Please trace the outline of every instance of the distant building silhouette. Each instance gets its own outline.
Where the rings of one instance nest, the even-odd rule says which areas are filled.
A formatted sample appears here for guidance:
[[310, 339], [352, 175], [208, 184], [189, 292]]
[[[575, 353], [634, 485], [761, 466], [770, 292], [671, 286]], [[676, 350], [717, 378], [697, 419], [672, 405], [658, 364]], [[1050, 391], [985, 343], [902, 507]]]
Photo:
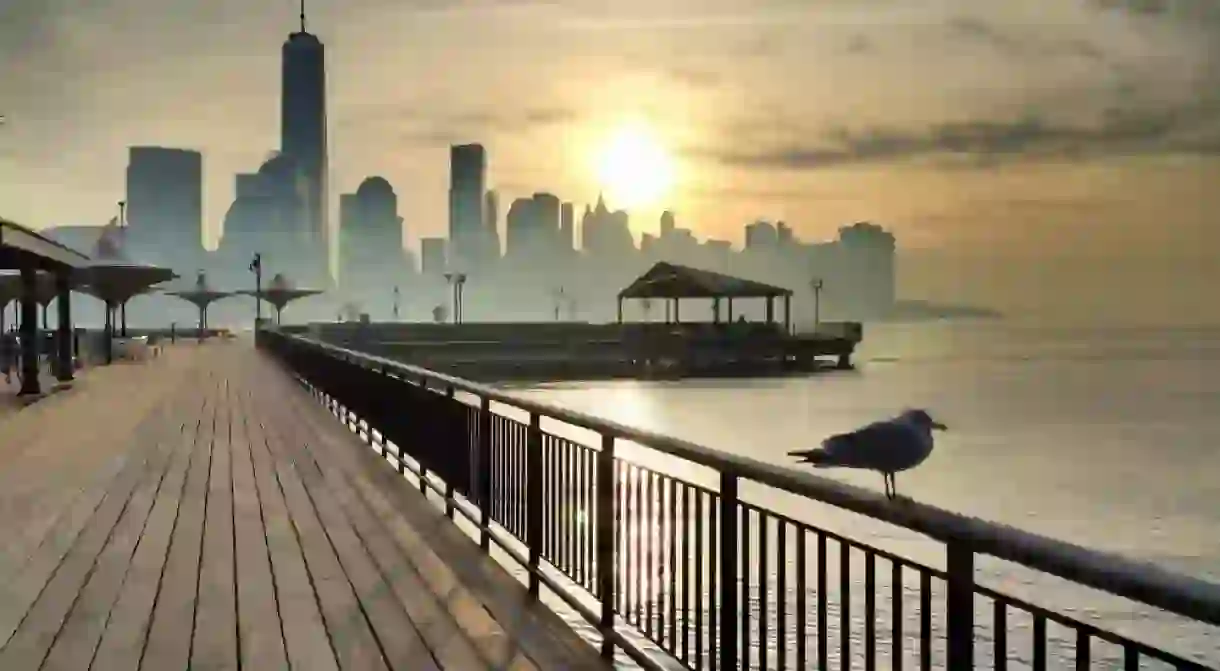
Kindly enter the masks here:
[[128, 253], [141, 260], [158, 263], [188, 272], [198, 267], [203, 260], [203, 159], [200, 152], [173, 148], [139, 146], [130, 148], [126, 171], [127, 235]]
[[[402, 219], [397, 214], [397, 197], [388, 181], [380, 177], [371, 177], [363, 181], [354, 194], [340, 195], [340, 221], [339, 240], [340, 262], [339, 284], [343, 295], [360, 304], [369, 314], [388, 317], [391, 308], [384, 295], [393, 287], [408, 280], [414, 269], [403, 247]], [[357, 299], [362, 295], [379, 297], [375, 306]]]
[[747, 225], [745, 229], [745, 248], [748, 250], [756, 250], [760, 248], [774, 248], [778, 243], [779, 238], [777, 230], [770, 222], [764, 221], [759, 221], [752, 224]]
[[841, 283], [852, 288], [852, 307], [869, 316], [888, 313], [894, 307], [896, 278], [895, 273], [895, 261], [896, 241], [892, 234], [876, 224], [861, 222], [839, 228], [838, 240], [843, 264]]
[[299, 221], [295, 227], [305, 247], [307, 264], [315, 267], [306, 276], [296, 275], [302, 281], [311, 283], [329, 279], [329, 246], [327, 125], [325, 47], [318, 37], [307, 32], [303, 6], [299, 30], [289, 35], [282, 48], [281, 137], [281, 152], [293, 157], [295, 169], [301, 174], [300, 193], [303, 202]]
[[587, 207], [581, 221], [582, 250], [589, 254], [605, 258], [620, 258], [629, 253], [635, 251], [635, 244], [629, 226], [628, 214], [624, 211], [609, 211], [603, 198], [600, 194], [596, 205], [592, 210]]
[[565, 202], [561, 204], [560, 215], [560, 247], [561, 251], [565, 256], [569, 255], [574, 251], [576, 243], [574, 205], [570, 202]]
[[496, 191], [489, 189], [486, 193], [484, 205], [484, 222], [491, 254], [498, 257], [501, 253], [501, 244], [499, 232], [499, 218], [498, 195]]
[[449, 264], [466, 272], [470, 272], [484, 263], [489, 255], [490, 246], [483, 211], [485, 192], [486, 153], [482, 145], [477, 144], [453, 145], [450, 150], [449, 229]]
[[447, 240], [443, 238], [432, 237], [420, 239], [421, 273], [427, 276], [434, 277], [444, 274], [447, 269]]

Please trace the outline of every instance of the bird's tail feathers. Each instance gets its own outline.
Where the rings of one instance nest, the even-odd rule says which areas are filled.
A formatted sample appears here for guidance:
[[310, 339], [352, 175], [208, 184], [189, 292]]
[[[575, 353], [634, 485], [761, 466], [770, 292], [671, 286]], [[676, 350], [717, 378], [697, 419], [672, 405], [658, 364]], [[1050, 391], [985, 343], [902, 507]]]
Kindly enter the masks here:
[[815, 466], [828, 465], [828, 455], [825, 450], [821, 448], [813, 448], [813, 449], [793, 451], [788, 453], [791, 456], [798, 457], [798, 463], [806, 463]]

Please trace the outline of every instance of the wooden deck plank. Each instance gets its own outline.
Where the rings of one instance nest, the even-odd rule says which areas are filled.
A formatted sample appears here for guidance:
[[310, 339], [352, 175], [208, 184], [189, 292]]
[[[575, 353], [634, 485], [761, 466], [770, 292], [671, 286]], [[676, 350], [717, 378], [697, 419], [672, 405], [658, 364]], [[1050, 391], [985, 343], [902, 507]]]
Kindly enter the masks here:
[[172, 535], [170, 549], [141, 659], [141, 669], [184, 669], [189, 664], [194, 624], [207, 489], [210, 475], [218, 381], [214, 375], [203, 384], [208, 403], [192, 449], [193, 455], [182, 499], [179, 504], [178, 520]]
[[[194, 446], [204, 410], [204, 402], [201, 396], [190, 400], [186, 424], [179, 438], [174, 461], [165, 478], [121, 585], [117, 598], [104, 623], [104, 627], [89, 664], [98, 669], [138, 669], [155, 601], [169, 549], [172, 533], [178, 516], [179, 506], [194, 453]], [[91, 668], [64, 663], [63, 669]], [[55, 657], [53, 651], [48, 666]]]
[[180, 481], [189, 452], [189, 445], [184, 441], [188, 430], [192, 430], [198, 408], [193, 407], [193, 398], [179, 394], [173, 416], [167, 417], [166, 448], [170, 453], [166, 467], [155, 481], [148, 479], [137, 492], [98, 561], [97, 566], [72, 608], [43, 664], [43, 671], [82, 669], [89, 667], [132, 568], [133, 561], [152, 523], [155, 506], [166, 494], [167, 489], [172, 491]]
[[[588, 642], [583, 640], [547, 606], [527, 598], [523, 587], [492, 559], [480, 553], [467, 536], [399, 476], [391, 466], [359, 440], [295, 383], [296, 389], [275, 395], [286, 400], [294, 396], [302, 402], [298, 418], [284, 424], [297, 425], [307, 422], [316, 444], [331, 445], [331, 453], [342, 460], [357, 491], [394, 537], [407, 559], [413, 563], [430, 588], [447, 606], [453, 616], [484, 657], [501, 668], [510, 664], [535, 665], [540, 668], [611, 668]], [[278, 370], [281, 380], [288, 382], [286, 375]], [[275, 374], [265, 375], [269, 385]]]
[[323, 619], [320, 603], [307, 568], [297, 532], [288, 511], [277, 471], [268, 448], [260, 417], [252, 411], [252, 387], [242, 388], [241, 399], [254, 470], [255, 482], [263, 513], [267, 547], [270, 556], [277, 604], [280, 612], [284, 642], [290, 665], [293, 670], [338, 671], [338, 662]]
[[[227, 402], [232, 410], [230, 449], [233, 477], [233, 512], [236, 564], [239, 651], [241, 667], [269, 671], [278, 671], [289, 667], [264, 519], [264, 513], [256, 483], [250, 442], [249, 423], [242, 395], [243, 387], [238, 385], [228, 391]], [[331, 654], [327, 646], [325, 654]]]
[[395, 669], [438, 669], [429, 647], [425, 645], [401, 602], [395, 598], [393, 591], [326, 483], [320, 466], [310, 453], [311, 438], [293, 424], [294, 419], [283, 407], [284, 399], [277, 393], [265, 402], [276, 426], [281, 428], [284, 437], [280, 444], [286, 452], [280, 456], [302, 466], [298, 468], [306, 494], [317, 512], [345, 573], [351, 583], [390, 666]]
[[44, 660], [87, 582], [97, 568], [99, 556], [110, 541], [121, 518], [125, 515], [138, 492], [143, 490], [147, 498], [160, 481], [170, 457], [172, 441], [166, 440], [167, 434], [179, 429], [168, 424], [173, 419], [166, 411], [149, 415], [138, 431], [134, 449], [143, 455], [139, 467], [126, 469], [110, 490], [71, 549], [54, 571], [53, 575], [21, 620], [14, 633], [0, 650], [0, 668], [38, 668]]
[[201, 551], [195, 621], [191, 649], [191, 668], [212, 669], [237, 668], [238, 652], [232, 473], [230, 455], [230, 439], [232, 415], [229, 378], [226, 374], [219, 381], [217, 392], [217, 405], [214, 421], [212, 457], [204, 517], [204, 532]]
[[[382, 576], [414, 625], [442, 669], [479, 669], [502, 668], [503, 660], [483, 659], [443, 605], [438, 602], [412, 564], [407, 561], [387, 531], [359, 498], [348, 481], [348, 474], [336, 465], [328, 450], [314, 441], [306, 444], [311, 453], [308, 458], [319, 458], [324, 462], [320, 467], [335, 498], [352, 524], [353, 529], [376, 563]], [[296, 424], [301, 418], [287, 413], [283, 419], [293, 425], [312, 428], [312, 424]]]
[[263, 425], [269, 451], [273, 458], [289, 513], [297, 530], [309, 573], [320, 604], [327, 631], [340, 666], [345, 671], [369, 669], [388, 669], [382, 650], [359, 600], [334, 551], [301, 481], [299, 470], [305, 466], [284, 457], [281, 429], [271, 420]]
[[[112, 388], [103, 382], [126, 382], [134, 372], [125, 370], [118, 378], [95, 380], [67, 396], [56, 397], [57, 405], [41, 408], [43, 414], [21, 423], [15, 435], [6, 433], [5, 445], [24, 445], [21, 454], [0, 456], [0, 534], [5, 540], [0, 557], [0, 581], [6, 580], [25, 566], [38, 548], [56, 533], [65, 533], [72, 538], [73, 510], [91, 510], [96, 507], [94, 498], [123, 467], [131, 456], [125, 441], [139, 421], [158, 403], [166, 388], [176, 384], [178, 376], [191, 371], [194, 360], [188, 357], [177, 357], [159, 369], [150, 384], [139, 385], [124, 397], [124, 403], [116, 406]], [[71, 416], [72, 422], [54, 421], [55, 414]]]

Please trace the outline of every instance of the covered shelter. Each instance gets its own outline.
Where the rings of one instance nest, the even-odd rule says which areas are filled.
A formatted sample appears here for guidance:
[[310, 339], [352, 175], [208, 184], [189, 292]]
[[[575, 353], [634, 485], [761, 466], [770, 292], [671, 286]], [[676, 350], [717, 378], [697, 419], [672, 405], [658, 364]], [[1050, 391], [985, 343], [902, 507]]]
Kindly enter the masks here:
[[199, 340], [202, 341], [208, 325], [207, 312], [210, 305], [216, 301], [234, 295], [234, 292], [217, 291], [211, 288], [207, 282], [206, 273], [199, 271], [194, 287], [190, 289], [164, 292], [168, 295], [180, 298], [195, 305], [199, 311]]
[[17, 295], [20, 302], [20, 336], [22, 369], [20, 395], [36, 395], [41, 393], [38, 366], [38, 272], [46, 272], [52, 277], [58, 303], [58, 323], [56, 332], [55, 373], [60, 381], [67, 382], [73, 379], [72, 344], [71, 289], [81, 270], [90, 263], [89, 257], [12, 221], [0, 218], [0, 270], [16, 270], [19, 280]]
[[134, 297], [150, 292], [155, 285], [175, 279], [179, 276], [169, 268], [133, 261], [124, 254], [121, 243], [123, 228], [113, 222], [104, 227], [99, 237], [92, 262], [82, 270], [82, 291], [99, 299], [105, 304], [105, 318], [104, 343], [106, 360], [109, 364], [113, 360], [114, 314], [116, 310], [121, 311], [121, 334], [126, 337], [126, 304]]
[[282, 310], [292, 301], [322, 293], [322, 290], [297, 288], [292, 286], [289, 280], [281, 273], [277, 273], [272, 279], [268, 287], [258, 290], [245, 290], [238, 293], [255, 297], [256, 299], [266, 301], [276, 310], [276, 324], [282, 323]]
[[792, 290], [776, 286], [706, 270], [665, 262], [659, 262], [618, 294], [617, 314], [619, 323], [623, 322], [623, 302], [627, 299], [649, 300], [656, 299], [672, 301], [674, 322], [680, 321], [680, 303], [682, 299], [710, 299], [713, 303], [714, 322], [720, 323], [721, 301], [727, 301], [727, 321], [731, 322], [733, 318], [733, 303], [735, 299], [764, 299], [766, 307], [766, 322], [775, 323], [775, 298], [782, 298], [784, 311], [783, 321], [785, 333], [790, 332]]

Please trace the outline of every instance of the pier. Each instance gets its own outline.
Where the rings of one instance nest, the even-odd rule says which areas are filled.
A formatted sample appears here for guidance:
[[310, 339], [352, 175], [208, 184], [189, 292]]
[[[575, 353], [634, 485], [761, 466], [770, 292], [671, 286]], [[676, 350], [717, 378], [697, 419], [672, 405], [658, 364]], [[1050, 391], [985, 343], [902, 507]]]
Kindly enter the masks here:
[[248, 340], [171, 344], [157, 359], [85, 369], [70, 388], [0, 416], [0, 669], [259, 669], [593, 669], [610, 667], [555, 614], [528, 596], [528, 589], [484, 553], [415, 489], [406, 486], [271, 358], [256, 351]]
[[[401, 475], [438, 501], [448, 517], [474, 528], [472, 543], [486, 553], [497, 547], [525, 575], [529, 595], [551, 594], [598, 632], [591, 637], [604, 660], [627, 658], [644, 669], [900, 669], [1045, 668], [1203, 669], [1220, 667], [1220, 586], [1153, 566], [906, 500], [890, 501], [877, 493], [521, 398], [494, 388], [276, 330], [259, 331], [259, 347], [279, 359], [332, 415], [386, 460], [385, 479]], [[918, 538], [932, 551], [927, 558], [890, 551], [855, 539], [849, 531], [866, 523], [884, 524]], [[1082, 594], [1103, 595], [1132, 627], [1102, 623], [1077, 601]], [[1054, 581], [1059, 599], [1044, 599], [1026, 589], [1000, 589], [992, 579], [998, 574], [1010, 588]], [[834, 516], [847, 516], [846, 531], [829, 528]]]

